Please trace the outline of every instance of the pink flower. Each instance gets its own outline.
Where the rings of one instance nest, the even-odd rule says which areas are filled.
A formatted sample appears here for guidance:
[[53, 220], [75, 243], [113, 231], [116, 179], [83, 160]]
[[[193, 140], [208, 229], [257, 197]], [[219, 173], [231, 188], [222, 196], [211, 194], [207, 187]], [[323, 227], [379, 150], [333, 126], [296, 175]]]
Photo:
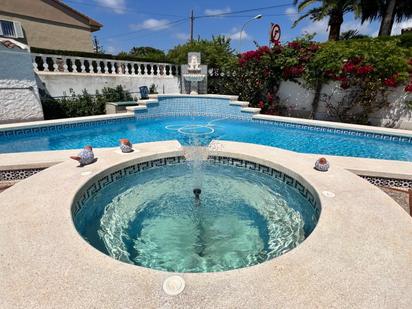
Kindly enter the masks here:
[[398, 74], [395, 74], [390, 77], [385, 79], [383, 82], [385, 86], [394, 88], [395, 87], [397, 86], [397, 80]]
[[288, 43], [288, 47], [289, 47], [293, 49], [297, 50], [301, 48], [301, 44], [298, 42], [290, 42]]
[[307, 49], [311, 51], [311, 52], [315, 52], [320, 49], [320, 48], [319, 44], [313, 43], [309, 45]]
[[265, 105], [263, 101], [259, 101], [258, 106], [259, 108], [263, 109]]
[[285, 79], [292, 78], [301, 77], [304, 72], [304, 67], [300, 65], [295, 65], [297, 66], [286, 67], [283, 71], [283, 76]]
[[343, 65], [342, 70], [345, 73], [352, 73], [356, 71], [357, 70], [357, 66], [351, 62], [349, 61], [347, 62]]
[[404, 90], [406, 91], [404, 92], [412, 92], [412, 82], [406, 86]]
[[361, 66], [356, 70], [358, 71], [356, 71], [358, 75], [366, 75], [372, 73], [374, 71], [374, 67], [371, 65], [363, 65], [365, 66]]

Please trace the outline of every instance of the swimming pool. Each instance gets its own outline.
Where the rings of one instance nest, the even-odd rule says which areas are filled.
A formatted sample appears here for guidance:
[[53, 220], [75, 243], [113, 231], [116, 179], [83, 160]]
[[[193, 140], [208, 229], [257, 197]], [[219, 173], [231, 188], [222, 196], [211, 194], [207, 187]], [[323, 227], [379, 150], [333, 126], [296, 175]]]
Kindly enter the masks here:
[[184, 145], [197, 144], [206, 145], [213, 140], [228, 140], [266, 145], [303, 153], [312, 153], [332, 155], [408, 161], [412, 161], [412, 143], [410, 138], [400, 138], [376, 134], [288, 124], [280, 122], [249, 120], [239, 120], [215, 117], [184, 116], [180, 117], [163, 117], [143, 119], [136, 119], [132, 117], [113, 122], [96, 124], [86, 127], [69, 127], [59, 130], [48, 130], [44, 132], [37, 132], [0, 136], [0, 153], [25, 152], [51, 150], [77, 149], [89, 144], [95, 147], [117, 147], [119, 138], [127, 138], [135, 143], [170, 140], [176, 139]]

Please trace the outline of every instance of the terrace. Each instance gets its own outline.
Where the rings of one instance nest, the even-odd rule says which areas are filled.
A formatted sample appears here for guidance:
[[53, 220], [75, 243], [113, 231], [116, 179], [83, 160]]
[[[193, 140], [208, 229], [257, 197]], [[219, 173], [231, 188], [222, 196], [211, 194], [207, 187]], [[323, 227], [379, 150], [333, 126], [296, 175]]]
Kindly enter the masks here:
[[[0, 221], [0, 278], [0, 307], [118, 308], [123, 307], [245, 307], [268, 308], [278, 307], [409, 308], [412, 301], [410, 268], [412, 252], [412, 173], [411, 88], [412, 49], [401, 44], [402, 39], [388, 38], [381, 49], [379, 38], [358, 41], [318, 43], [310, 39], [300, 39], [235, 55], [230, 51], [222, 67], [201, 46], [223, 46], [221, 39], [186, 43], [192, 49], [184, 55], [185, 61], [154, 61], [95, 54], [30, 52], [29, 46], [15, 40], [0, 38], [0, 68], [12, 67], [0, 81], [0, 153], [0, 205], [3, 215]], [[259, 14], [242, 26], [242, 32], [248, 23], [263, 18]]]

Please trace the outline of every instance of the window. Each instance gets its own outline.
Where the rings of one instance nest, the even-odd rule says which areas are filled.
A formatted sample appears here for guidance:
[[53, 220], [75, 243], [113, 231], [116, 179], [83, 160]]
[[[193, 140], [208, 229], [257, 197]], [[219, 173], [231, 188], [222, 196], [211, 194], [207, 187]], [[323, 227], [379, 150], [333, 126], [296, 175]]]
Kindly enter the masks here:
[[16, 21], [0, 20], [0, 36], [15, 38], [22, 38], [24, 37], [22, 28], [20, 22]]

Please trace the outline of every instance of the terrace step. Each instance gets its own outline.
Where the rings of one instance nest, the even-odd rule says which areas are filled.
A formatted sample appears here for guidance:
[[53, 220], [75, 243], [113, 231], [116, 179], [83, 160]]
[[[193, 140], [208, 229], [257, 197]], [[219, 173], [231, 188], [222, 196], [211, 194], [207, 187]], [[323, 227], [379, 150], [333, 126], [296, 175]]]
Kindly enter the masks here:
[[249, 106], [249, 102], [247, 101], [230, 101], [230, 105], [235, 106], [247, 107]]
[[138, 103], [140, 106], [145, 106], [153, 104], [157, 104], [158, 102], [158, 100], [156, 99], [150, 99], [146, 100], [139, 100]]
[[250, 113], [256, 114], [260, 113], [261, 109], [260, 108], [246, 107], [244, 108], [243, 109], [242, 107], [241, 112]]
[[130, 112], [138, 111], [142, 111], [147, 110], [147, 106], [143, 105], [141, 106], [132, 106], [126, 107], [126, 110]]

